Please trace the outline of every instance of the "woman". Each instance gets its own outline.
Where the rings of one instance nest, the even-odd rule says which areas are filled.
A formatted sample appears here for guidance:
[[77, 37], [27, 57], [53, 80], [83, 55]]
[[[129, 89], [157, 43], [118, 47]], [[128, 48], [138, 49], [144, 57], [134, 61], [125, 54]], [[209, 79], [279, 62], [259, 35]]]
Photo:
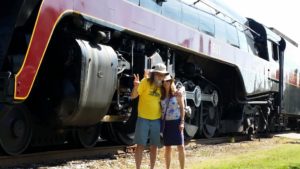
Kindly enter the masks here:
[[176, 144], [178, 151], [179, 161], [181, 169], [183, 169], [185, 164], [185, 160], [184, 137], [183, 133], [184, 125], [184, 118], [185, 114], [184, 107], [184, 99], [182, 95], [176, 95], [176, 88], [174, 83], [174, 79], [168, 74], [163, 81], [163, 87], [161, 100], [162, 110], [163, 110], [162, 121], [163, 137], [165, 148], [165, 156], [166, 168], [169, 169], [171, 161], [171, 146]]

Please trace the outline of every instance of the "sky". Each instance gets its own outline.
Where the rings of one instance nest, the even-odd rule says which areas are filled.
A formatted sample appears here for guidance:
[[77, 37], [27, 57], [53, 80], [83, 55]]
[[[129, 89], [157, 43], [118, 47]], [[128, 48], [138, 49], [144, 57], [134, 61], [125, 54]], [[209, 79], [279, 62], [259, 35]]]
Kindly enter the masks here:
[[273, 27], [280, 31], [295, 41], [299, 44], [300, 42], [300, 27], [299, 16], [300, 18], [299, 1], [297, 0], [241, 0], [223, 0], [224, 4], [225, 3], [235, 11], [243, 16], [252, 18], [261, 23], [269, 27]]
[[[300, 24], [299, 20], [300, 16], [299, 4], [299, 0], [242, 0], [221, 0], [222, 2], [242, 16], [252, 18], [268, 27], [273, 27], [289, 37], [293, 40], [300, 44]], [[196, 0], [182, 0], [189, 2]]]

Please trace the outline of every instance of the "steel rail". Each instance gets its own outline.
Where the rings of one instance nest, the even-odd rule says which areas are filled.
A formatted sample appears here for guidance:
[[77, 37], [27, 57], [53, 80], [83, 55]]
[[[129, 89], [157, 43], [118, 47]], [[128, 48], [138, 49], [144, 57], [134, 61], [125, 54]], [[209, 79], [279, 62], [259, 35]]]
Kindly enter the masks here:
[[118, 151], [125, 151], [126, 147], [127, 146], [110, 146], [108, 147], [99, 147], [83, 149], [62, 150], [58, 150], [42, 152], [28, 154], [24, 154], [16, 156], [0, 156], [0, 168], [13, 167], [18, 166], [22, 166], [31, 164], [44, 163], [50, 163], [48, 162], [76, 159], [84, 158], [89, 157], [98, 157], [117, 154]]
[[243, 135], [239, 136], [234, 136], [230, 137], [230, 136], [223, 137], [219, 137], [207, 139], [193, 139], [189, 141], [187, 141], [187, 144], [191, 142], [192, 143], [208, 145], [214, 144], [229, 143], [245, 141], [251, 140], [249, 138], [249, 136]]

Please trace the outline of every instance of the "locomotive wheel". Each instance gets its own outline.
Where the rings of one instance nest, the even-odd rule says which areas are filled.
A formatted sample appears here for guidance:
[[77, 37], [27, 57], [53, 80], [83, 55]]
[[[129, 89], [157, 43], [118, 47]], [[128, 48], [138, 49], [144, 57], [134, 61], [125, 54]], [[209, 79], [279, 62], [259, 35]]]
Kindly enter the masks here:
[[270, 133], [274, 132], [278, 132], [279, 130], [280, 123], [279, 123], [278, 119], [279, 118], [274, 115], [270, 117], [268, 122], [269, 126], [268, 125], [269, 132], [272, 132]]
[[198, 129], [199, 131], [198, 126], [199, 120], [198, 116], [199, 112], [199, 108], [197, 108], [193, 106], [191, 108], [191, 115], [187, 116], [187, 114], [185, 120], [185, 125], [184, 129], [185, 139], [189, 140], [193, 138], [194, 138], [197, 133]]
[[138, 99], [134, 99], [136, 100], [133, 100], [131, 109], [130, 116], [127, 121], [116, 123], [111, 124], [112, 131], [114, 132], [118, 143], [128, 145], [132, 145], [133, 143], [134, 136], [135, 130], [135, 126], [137, 118], [137, 113]]
[[[215, 136], [216, 136], [219, 126], [220, 119], [219, 121], [220, 114], [220, 110], [219, 106], [220, 104], [215, 105], [210, 102], [203, 102], [201, 112], [202, 119], [201, 117], [202, 123], [202, 134], [207, 138], [211, 138]], [[211, 88], [213, 87], [207, 86], [204, 90], [205, 93], [212, 93], [212, 91], [216, 91]]]
[[[199, 118], [199, 107], [196, 107], [193, 103], [188, 100], [186, 100], [186, 103], [189, 109], [186, 109], [185, 118], [184, 136], [186, 140], [189, 140], [195, 137], [199, 130]], [[190, 87], [188, 82], [183, 84], [179, 81], [177, 81], [176, 84], [176, 88], [179, 89], [183, 86], [184, 86], [186, 90], [193, 91], [194, 91], [195, 87], [196, 86]]]
[[206, 138], [210, 138], [214, 137], [217, 131], [219, 123], [218, 116], [218, 112], [217, 108], [214, 107], [208, 103], [204, 103], [203, 106], [203, 110], [202, 114], [203, 124], [202, 132], [203, 134]]
[[32, 138], [32, 125], [31, 120], [30, 113], [24, 105], [18, 104], [19, 105], [4, 106], [3, 110], [0, 111], [0, 143], [4, 152], [10, 155], [17, 155], [22, 153], [26, 150], [30, 143]]
[[101, 124], [100, 137], [103, 139], [108, 140], [114, 142], [116, 142], [116, 139], [114, 134], [111, 130], [111, 128], [110, 123], [107, 123], [105, 122]]
[[131, 145], [133, 144], [134, 134], [134, 130], [135, 128], [131, 126], [132, 125], [134, 124], [135, 126], [135, 122], [133, 122], [130, 126], [125, 122], [123, 123], [118, 123], [115, 122], [111, 123], [103, 123], [101, 126], [101, 138], [108, 140], [117, 144], [126, 145]]
[[76, 129], [73, 132], [73, 140], [71, 140], [82, 147], [86, 148], [90, 148], [95, 146], [99, 138], [100, 127], [101, 126], [97, 124], [97, 125], [90, 126]]
[[129, 124], [126, 122], [122, 123], [111, 123], [109, 124], [110, 130], [112, 133], [113, 141], [119, 144], [131, 145], [133, 144], [134, 134], [134, 128], [132, 124], [135, 124], [135, 122], [131, 124]]

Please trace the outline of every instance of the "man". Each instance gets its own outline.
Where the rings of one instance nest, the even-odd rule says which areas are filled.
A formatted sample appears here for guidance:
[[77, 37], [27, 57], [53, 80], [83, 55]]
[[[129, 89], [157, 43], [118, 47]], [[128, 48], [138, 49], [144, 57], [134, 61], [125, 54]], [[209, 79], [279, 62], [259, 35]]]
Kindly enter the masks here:
[[136, 123], [135, 136], [134, 140], [137, 145], [135, 153], [136, 168], [140, 169], [142, 159], [142, 155], [144, 148], [147, 144], [148, 137], [150, 140], [150, 165], [151, 169], [153, 169], [155, 164], [157, 152], [157, 148], [161, 145], [160, 140], [160, 127], [161, 109], [160, 104], [161, 92], [161, 88], [163, 80], [168, 73], [164, 64], [160, 63], [156, 64], [152, 70], [149, 78], [143, 78], [140, 83], [138, 75], [134, 75], [134, 87], [131, 94], [131, 98], [133, 99], [139, 96], [138, 111], [138, 118]]

